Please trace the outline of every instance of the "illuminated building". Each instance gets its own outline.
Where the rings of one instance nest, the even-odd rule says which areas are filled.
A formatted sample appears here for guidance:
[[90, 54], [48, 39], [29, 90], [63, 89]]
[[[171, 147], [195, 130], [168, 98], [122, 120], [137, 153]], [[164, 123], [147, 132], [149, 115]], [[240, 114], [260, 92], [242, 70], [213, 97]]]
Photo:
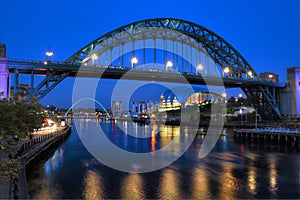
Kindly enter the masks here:
[[9, 73], [7, 67], [6, 51], [6, 47], [4, 44], [0, 44], [0, 79], [0, 99], [4, 98], [8, 98], [10, 93], [9, 88], [10, 90], [10, 86]]
[[210, 100], [212, 98], [210, 94], [208, 93], [196, 92], [198, 93], [195, 93], [190, 96], [189, 97], [186, 102], [185, 104], [187, 105], [191, 105], [203, 103], [206, 100]]
[[122, 108], [122, 102], [120, 101], [113, 101], [112, 104], [112, 112], [114, 117], [116, 117], [121, 116]]
[[134, 113], [139, 113], [137, 114], [146, 113], [152, 113], [157, 111], [156, 107], [154, 103], [154, 101], [150, 100], [147, 102], [143, 101], [139, 102], [133, 102], [131, 108], [131, 112]]
[[172, 104], [173, 107], [180, 107], [181, 105], [178, 101], [176, 97], [177, 96], [174, 96]]
[[[287, 69], [287, 86], [290, 90], [290, 99], [291, 113], [290, 114], [299, 116], [300, 114], [300, 67], [292, 67]], [[287, 104], [290, 102], [282, 102], [282, 104]], [[285, 100], [283, 99], [282, 99], [283, 101]]]
[[259, 76], [260, 80], [264, 80], [274, 82], [278, 82], [279, 80], [278, 75], [272, 72], [263, 72], [262, 74], [261, 72]]
[[173, 101], [171, 101], [171, 97], [169, 95], [166, 101], [165, 98], [163, 94], [160, 96], [160, 100], [158, 108], [158, 112], [161, 112], [173, 110], [179, 110], [181, 108], [181, 104], [180, 104], [175, 96], [174, 95]]

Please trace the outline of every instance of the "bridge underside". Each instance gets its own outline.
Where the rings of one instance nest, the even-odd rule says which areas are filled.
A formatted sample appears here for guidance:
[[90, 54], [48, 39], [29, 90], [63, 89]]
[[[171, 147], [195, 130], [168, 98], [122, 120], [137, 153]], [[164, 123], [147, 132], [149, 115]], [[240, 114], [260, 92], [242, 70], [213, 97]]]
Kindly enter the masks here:
[[282, 118], [279, 106], [281, 102], [279, 101], [280, 97], [280, 91], [281, 91], [279, 87], [270, 86], [258, 84], [259, 85], [246, 84], [241, 87], [244, 92], [250, 100], [252, 102], [253, 106], [257, 108], [258, 109], [258, 113], [260, 113], [264, 119], [272, 120], [274, 119]]

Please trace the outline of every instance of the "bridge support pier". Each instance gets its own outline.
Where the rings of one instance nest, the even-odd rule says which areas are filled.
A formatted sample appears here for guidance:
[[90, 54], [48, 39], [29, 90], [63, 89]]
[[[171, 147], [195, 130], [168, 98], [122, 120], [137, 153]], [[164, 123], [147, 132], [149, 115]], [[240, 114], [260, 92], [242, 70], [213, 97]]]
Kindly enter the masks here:
[[10, 77], [9, 72], [7, 66], [6, 51], [6, 47], [4, 44], [0, 44], [0, 61], [1, 59], [0, 66], [0, 100], [4, 98], [9, 98], [10, 96]]

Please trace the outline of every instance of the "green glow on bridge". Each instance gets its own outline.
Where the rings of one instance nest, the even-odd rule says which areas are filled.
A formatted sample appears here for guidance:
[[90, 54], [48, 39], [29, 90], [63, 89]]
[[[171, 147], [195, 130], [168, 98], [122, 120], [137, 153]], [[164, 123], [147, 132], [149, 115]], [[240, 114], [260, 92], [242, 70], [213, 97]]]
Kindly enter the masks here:
[[83, 101], [88, 100], [96, 102], [97, 104], [101, 106], [101, 107], [106, 113], [109, 118], [111, 118], [111, 117], [110, 115], [100, 102], [95, 99], [91, 98], [83, 98], [78, 100], [68, 109], [69, 110], [65, 113], [64, 118], [66, 118], [68, 114], [73, 108], [75, 106], [79, 103]]

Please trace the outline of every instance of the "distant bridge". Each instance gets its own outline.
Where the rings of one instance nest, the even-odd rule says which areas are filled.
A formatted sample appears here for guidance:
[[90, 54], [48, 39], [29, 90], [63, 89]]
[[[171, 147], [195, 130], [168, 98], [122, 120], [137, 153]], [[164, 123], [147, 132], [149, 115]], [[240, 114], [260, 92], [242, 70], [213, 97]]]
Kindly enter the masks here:
[[[258, 75], [254, 69], [240, 53], [225, 40], [213, 32], [204, 27], [194, 23], [183, 20], [170, 18], [158, 18], [139, 21], [124, 26], [114, 30], [98, 38], [82, 48], [64, 62], [15, 60], [10, 59], [6, 60], [1, 60], [0, 62], [6, 62], [9, 72], [14, 74], [15, 95], [19, 92], [17, 86], [19, 85], [18, 74], [31, 74], [31, 88], [25, 102], [35, 97], [39, 101], [45, 96], [58, 84], [67, 77], [77, 77], [75, 76], [98, 78], [101, 73], [101, 78], [116, 79], [123, 78], [133, 80], [140, 80], [166, 82], [179, 82], [179, 77], [184, 77], [190, 84], [209, 85], [223, 85], [228, 88], [236, 87], [240, 87], [258, 110], [261, 114], [266, 116], [275, 115], [280, 118], [281, 114], [279, 108], [279, 89], [286, 86], [284, 83], [277, 83], [259, 80]], [[46, 77], [35, 87], [34, 80], [34, 75], [42, 75]]]

